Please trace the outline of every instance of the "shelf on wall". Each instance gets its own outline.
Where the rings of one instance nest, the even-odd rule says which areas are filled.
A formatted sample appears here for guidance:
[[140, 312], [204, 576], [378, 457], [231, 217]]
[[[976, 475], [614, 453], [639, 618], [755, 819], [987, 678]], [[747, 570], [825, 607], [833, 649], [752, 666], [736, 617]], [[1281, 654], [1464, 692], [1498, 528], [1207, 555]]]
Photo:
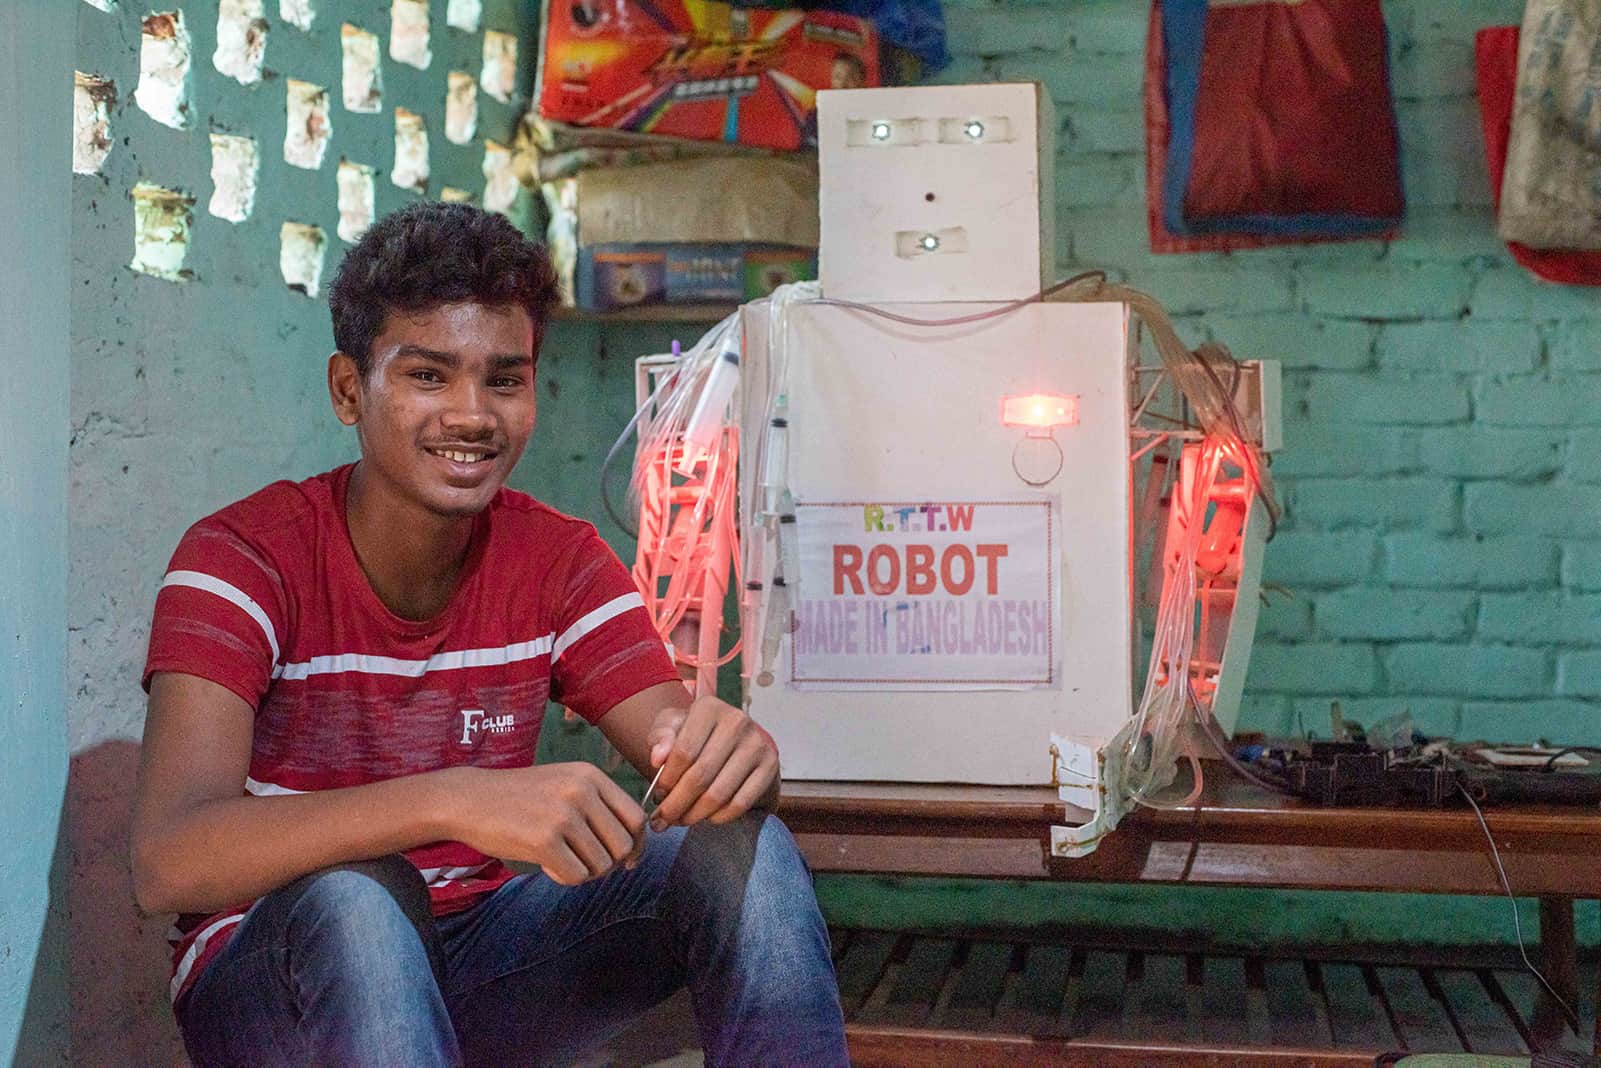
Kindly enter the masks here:
[[737, 310], [738, 304], [689, 304], [685, 305], [650, 305], [612, 311], [599, 312], [559, 306], [553, 314], [553, 320], [560, 321], [609, 323], [614, 322], [715, 323]]

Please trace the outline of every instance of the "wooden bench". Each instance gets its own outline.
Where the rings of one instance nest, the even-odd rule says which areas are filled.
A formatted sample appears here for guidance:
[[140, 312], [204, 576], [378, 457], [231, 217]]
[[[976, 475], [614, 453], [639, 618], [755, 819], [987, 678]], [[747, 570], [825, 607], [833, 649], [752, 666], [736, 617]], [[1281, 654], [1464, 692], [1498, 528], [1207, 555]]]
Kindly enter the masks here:
[[[1585, 1023], [1582, 1042], [1518, 960], [1516, 949], [1392, 951], [1302, 950], [1291, 956], [1119, 944], [1102, 932], [1069, 932], [1050, 939], [1026, 932], [834, 932], [853, 1058], [860, 1064], [1119, 1064], [1368, 1065], [1384, 1050], [1515, 1052], [1557, 1046], [1588, 1048], [1595, 1044], [1594, 1023]], [[1049, 788], [786, 782], [781, 814], [816, 872], [1484, 895], [1505, 894], [1483, 830], [1471, 809], [1423, 810], [1324, 808], [1283, 798], [1209, 768], [1202, 802], [1191, 810], [1135, 812], [1088, 857], [1069, 861], [1049, 856], [1049, 826], [1083, 820]], [[1573, 900], [1601, 896], [1601, 813], [1585, 807], [1493, 807], [1485, 813], [1514, 893], [1540, 898], [1539, 945], [1528, 930], [1531, 956], [1568, 1003], [1593, 1020], [1594, 997], [1581, 997]]]

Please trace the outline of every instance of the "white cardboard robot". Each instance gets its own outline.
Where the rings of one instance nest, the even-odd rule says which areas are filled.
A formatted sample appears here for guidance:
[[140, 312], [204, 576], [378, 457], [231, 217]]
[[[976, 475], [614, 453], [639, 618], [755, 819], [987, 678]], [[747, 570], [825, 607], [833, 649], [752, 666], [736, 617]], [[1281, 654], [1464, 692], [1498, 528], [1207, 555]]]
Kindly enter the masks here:
[[[1118, 795], [1147, 673], [1136, 598], [1137, 574], [1185, 539], [1166, 535], [1184, 524], [1160, 504], [1180, 496], [1160, 463], [1204, 436], [1198, 429], [1140, 430], [1165, 399], [1184, 418], [1175, 374], [1140, 365], [1139, 325], [1121, 299], [1039, 301], [1054, 283], [1053, 122], [1049, 99], [1034, 83], [820, 92], [818, 103], [821, 179], [820, 287], [745, 306], [739, 325], [740, 535], [748, 589], [741, 605], [749, 712], [777, 738], [787, 778], [1059, 785], [1064, 799], [1097, 816], [1087, 830], [1063, 829], [1058, 853], [1086, 852], [1126, 807]], [[1232, 729], [1254, 621], [1263, 514], [1246, 492], [1239, 527], [1210, 547], [1223, 563], [1202, 581], [1209, 606], [1181, 674], [1228, 731]], [[1274, 447], [1277, 365], [1232, 365], [1230, 417], [1255, 446]]]

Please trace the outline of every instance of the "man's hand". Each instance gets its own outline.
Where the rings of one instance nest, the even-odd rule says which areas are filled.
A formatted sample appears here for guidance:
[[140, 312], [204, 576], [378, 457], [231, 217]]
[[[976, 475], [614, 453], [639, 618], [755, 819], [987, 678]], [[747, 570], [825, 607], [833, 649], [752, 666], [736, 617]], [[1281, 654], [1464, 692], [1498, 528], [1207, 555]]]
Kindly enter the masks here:
[[669, 708], [658, 715], [649, 733], [651, 768], [664, 768], [656, 791], [663, 799], [650, 824], [659, 830], [673, 824], [688, 826], [699, 822], [728, 823], [771, 797], [778, 782], [780, 758], [770, 736], [745, 713], [714, 697], [701, 697], [686, 708]]
[[490, 856], [535, 863], [555, 882], [574, 886], [606, 874], [620, 863], [633, 863], [643, 843], [646, 816], [638, 803], [594, 765], [578, 762], [499, 770], [472, 768], [455, 769], [462, 776], [457, 798], [458, 809], [456, 838]]

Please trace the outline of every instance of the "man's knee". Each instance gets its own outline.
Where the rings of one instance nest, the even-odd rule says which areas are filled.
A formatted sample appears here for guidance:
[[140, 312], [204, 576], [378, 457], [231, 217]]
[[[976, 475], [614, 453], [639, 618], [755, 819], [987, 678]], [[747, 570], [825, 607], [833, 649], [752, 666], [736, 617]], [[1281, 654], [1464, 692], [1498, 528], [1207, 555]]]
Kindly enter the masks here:
[[386, 898], [406, 907], [427, 903], [427, 888], [419, 871], [399, 854], [374, 859], [348, 862], [312, 872], [288, 884], [275, 893], [297, 900], [309, 899], [333, 903], [378, 903]]
[[399, 855], [342, 864], [307, 874], [274, 893], [281, 896], [290, 916], [289, 935], [291, 942], [325, 942], [343, 949], [353, 944], [370, 944], [413, 935], [427, 943], [432, 939], [432, 918], [427, 887], [416, 867]]
[[[282, 1061], [312, 1064], [392, 1064], [453, 1063], [459, 1055], [441, 992], [443, 956], [429, 907], [427, 888], [416, 868], [399, 856], [339, 865], [307, 874], [263, 898], [245, 923], [258, 925], [254, 938], [265, 938], [275, 954], [243, 954], [238, 960], [220, 959], [201, 975], [185, 1013], [185, 1035], [191, 1047], [221, 1051], [205, 1059], [223, 1063], [254, 1063], [260, 1049], [273, 1042], [285, 1051]], [[239, 976], [260, 981], [262, 989], [227, 980]], [[234, 1027], [234, 1016], [251, 1021], [253, 1031]], [[242, 1048], [254, 1056], [237, 1056]]]
[[785, 913], [798, 897], [807, 902], [814, 900], [810, 874], [791, 834], [778, 817], [763, 813], [751, 813], [726, 825], [698, 824], [687, 831], [675, 863], [681, 879], [692, 887], [695, 895], [705, 901], [722, 901], [736, 906], [737, 912], [748, 913], [755, 910]]
[[[803, 903], [815, 910], [815, 897], [811, 873], [793, 837], [786, 826], [776, 816], [768, 815], [757, 822], [757, 834], [752, 874], [752, 887], [747, 899], [747, 908], [775, 909], [780, 916], [793, 915], [792, 910], [797, 903]], [[751, 893], [758, 897], [756, 901], [749, 901]]]

